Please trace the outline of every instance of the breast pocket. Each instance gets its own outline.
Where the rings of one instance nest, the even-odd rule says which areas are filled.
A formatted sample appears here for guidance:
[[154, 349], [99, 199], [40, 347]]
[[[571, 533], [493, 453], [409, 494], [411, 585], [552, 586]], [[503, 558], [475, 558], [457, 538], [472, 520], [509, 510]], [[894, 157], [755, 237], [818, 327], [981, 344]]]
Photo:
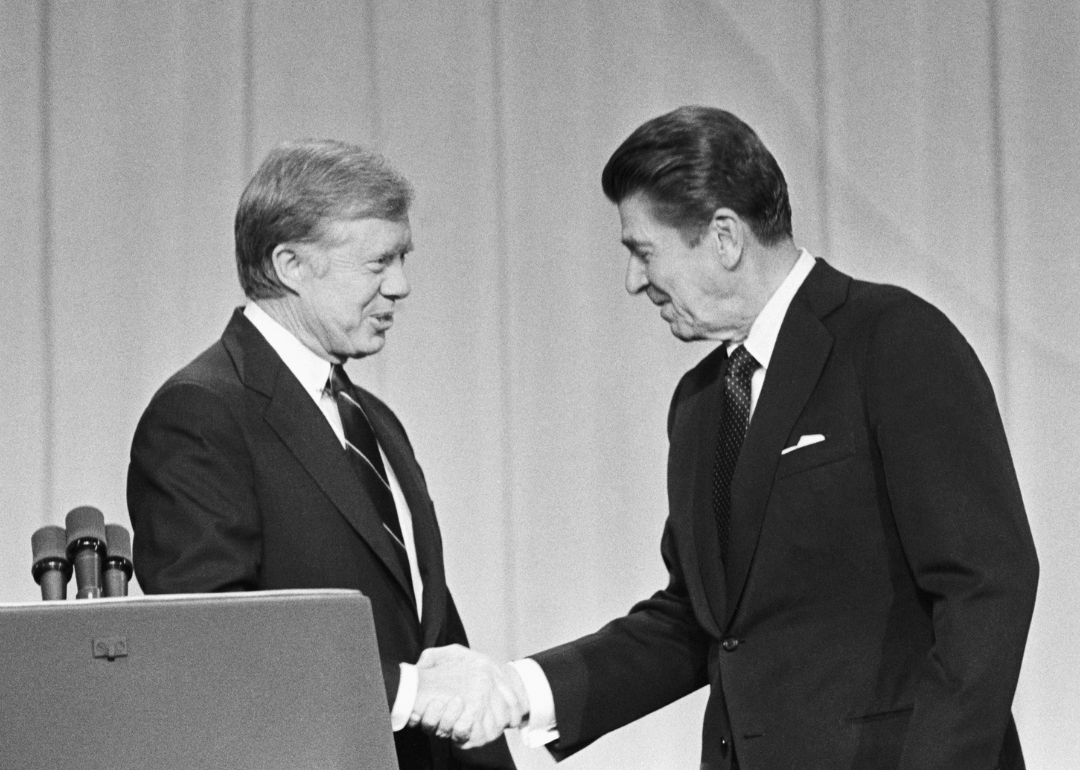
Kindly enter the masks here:
[[824, 434], [826, 440], [794, 449], [786, 454], [782, 454], [777, 467], [776, 476], [778, 480], [799, 473], [840, 461], [853, 455], [855, 450], [850, 436]]

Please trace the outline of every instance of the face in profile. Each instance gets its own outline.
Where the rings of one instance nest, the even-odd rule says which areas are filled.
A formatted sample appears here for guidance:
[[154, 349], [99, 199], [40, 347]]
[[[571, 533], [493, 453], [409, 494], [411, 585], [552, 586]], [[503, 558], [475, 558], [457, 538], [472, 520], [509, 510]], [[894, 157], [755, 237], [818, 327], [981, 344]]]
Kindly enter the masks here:
[[404, 259], [412, 247], [409, 220], [395, 221], [373, 218], [331, 221], [324, 228], [323, 236], [318, 242], [295, 245], [294, 250], [301, 261], [300, 278], [296, 286], [298, 323], [326, 357], [338, 361], [372, 355], [383, 348], [386, 333], [392, 326], [397, 302], [409, 295], [410, 287], [404, 272]]
[[716, 236], [711, 225], [696, 245], [690, 245], [679, 230], [656, 219], [646, 196], [637, 194], [624, 199], [619, 205], [623, 243], [629, 250], [625, 289], [632, 294], [644, 293], [660, 310], [661, 318], [668, 323], [674, 336], [685, 341], [706, 339], [731, 340], [742, 326], [742, 319], [735, 314], [733, 301], [734, 281], [721, 263]]

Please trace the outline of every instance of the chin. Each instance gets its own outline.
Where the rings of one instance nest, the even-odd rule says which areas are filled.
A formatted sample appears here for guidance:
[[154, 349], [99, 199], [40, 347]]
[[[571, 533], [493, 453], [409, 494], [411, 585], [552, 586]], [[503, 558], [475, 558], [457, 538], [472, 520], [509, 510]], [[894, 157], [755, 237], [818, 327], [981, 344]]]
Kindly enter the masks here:
[[362, 355], [372, 355], [381, 351], [385, 345], [385, 338], [379, 337], [368, 342], [362, 349], [363, 350]]
[[351, 351], [347, 357], [357, 359], [373, 355], [381, 351], [385, 345], [385, 337], [379, 335], [364, 339], [351, 346]]
[[701, 336], [694, 332], [694, 330], [685, 328], [675, 322], [670, 323], [670, 330], [673, 336], [682, 341], [687, 342], [695, 341], [701, 339]]

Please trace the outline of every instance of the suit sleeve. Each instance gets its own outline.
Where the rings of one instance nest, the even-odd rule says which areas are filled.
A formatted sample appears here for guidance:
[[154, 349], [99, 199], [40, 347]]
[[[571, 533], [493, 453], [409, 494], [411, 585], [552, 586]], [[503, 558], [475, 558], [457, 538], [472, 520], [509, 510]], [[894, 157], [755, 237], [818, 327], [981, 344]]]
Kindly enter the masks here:
[[128, 507], [134, 531], [133, 560], [140, 586], [147, 593], [207, 592], [256, 589], [261, 548], [261, 527], [249, 452], [236, 416], [219, 395], [202, 384], [169, 383], [154, 398], [139, 423], [132, 446], [127, 488]]
[[[559, 739], [547, 747], [558, 760], [573, 754], [601, 736], [661, 708], [708, 684], [707, 663], [711, 640], [695, 619], [682, 571], [676, 541], [669, 518], [661, 541], [661, 552], [670, 577], [667, 587], [634, 606], [627, 615], [611, 622], [597, 632], [530, 657], [540, 665], [552, 688]], [[672, 415], [678, 400], [678, 390], [673, 400]]]
[[628, 615], [611, 622], [594, 634], [529, 657], [539, 662], [552, 688], [559, 739], [547, 747], [558, 760], [578, 751], [599, 737], [667, 705], [707, 684], [707, 657], [710, 641], [694, 617], [677, 562], [674, 539], [668, 526], [661, 545], [670, 575], [668, 587], [634, 606]]
[[1008, 721], [1034, 603], [1039, 566], [992, 387], [971, 348], [943, 314], [921, 301], [912, 312], [889, 312], [879, 325], [869, 345], [867, 399], [893, 515], [909, 567], [933, 615], [934, 644], [919, 673], [912, 716], [900, 768], [994, 768]]

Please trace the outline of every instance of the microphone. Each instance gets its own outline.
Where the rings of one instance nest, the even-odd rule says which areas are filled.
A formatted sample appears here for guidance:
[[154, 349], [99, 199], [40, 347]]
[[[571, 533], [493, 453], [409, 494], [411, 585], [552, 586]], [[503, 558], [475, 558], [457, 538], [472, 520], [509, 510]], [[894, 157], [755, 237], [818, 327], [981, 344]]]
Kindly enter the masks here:
[[66, 517], [67, 549], [68, 558], [73, 562], [78, 591], [75, 599], [94, 598], [101, 598], [102, 563], [106, 553], [107, 538], [103, 514], [97, 509], [86, 505], [71, 510]]
[[43, 600], [49, 601], [66, 599], [66, 588], [72, 574], [72, 566], [66, 555], [66, 534], [63, 528], [52, 524], [38, 529], [32, 536], [33, 565], [32, 572], [35, 582], [40, 585]]
[[106, 524], [107, 553], [104, 564], [104, 597], [120, 597], [128, 595], [128, 582], [133, 572], [131, 544], [130, 535], [126, 528], [117, 524]]

